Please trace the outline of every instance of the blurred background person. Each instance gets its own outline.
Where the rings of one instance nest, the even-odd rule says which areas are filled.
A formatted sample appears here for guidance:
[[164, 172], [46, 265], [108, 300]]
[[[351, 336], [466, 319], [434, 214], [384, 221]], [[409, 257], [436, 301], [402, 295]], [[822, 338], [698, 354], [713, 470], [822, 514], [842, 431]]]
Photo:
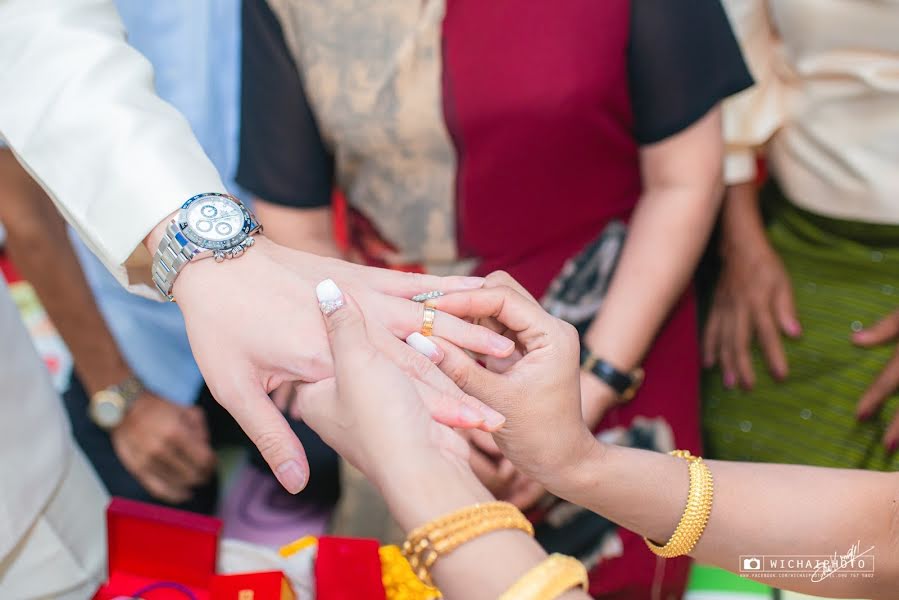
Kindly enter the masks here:
[[[346, 253], [367, 264], [440, 274], [508, 271], [539, 298], [571, 260], [562, 277], [592, 279], [578, 267], [595, 259], [590, 253], [627, 222], [627, 239], [603, 304], [580, 323], [585, 347], [584, 416], [591, 427], [633, 444], [663, 450], [679, 447], [699, 451], [699, 351], [694, 295], [687, 285], [718, 209], [722, 149], [719, 102], [752, 84], [720, 3], [706, 0], [683, 6], [660, 0], [554, 3], [439, 1], [371, 4], [295, 0], [245, 1], [241, 152], [237, 181], [257, 197], [256, 210], [276, 242], [312, 240], [327, 253], [337, 253], [329, 205], [336, 186], [346, 195]], [[680, 597], [686, 578], [688, 561], [656, 561], [639, 537], [583, 512], [557, 510], [542, 488], [515, 470], [489, 439], [473, 435], [473, 468], [494, 493], [532, 511], [541, 541], [551, 549], [577, 555], [593, 568], [591, 594], [646, 598], [652, 590]], [[595, 281], [569, 298], [575, 305], [602, 283]], [[642, 389], [627, 403], [639, 385], [641, 365], [646, 374]]]
[[[899, 393], [899, 353], [895, 350], [899, 332], [899, 35], [899, 3], [870, 0], [844, 2], [737, 0], [725, 2], [758, 85], [725, 104], [728, 188], [721, 223], [721, 271], [705, 330], [704, 361], [711, 368], [703, 379], [704, 419], [708, 453], [716, 458], [886, 470], [899, 468]], [[758, 157], [765, 159], [771, 177], [762, 185], [755, 168]]]
[[[212, 399], [191, 353], [181, 313], [174, 304], [156, 302], [128, 293], [71, 230], [71, 246], [62, 219], [46, 195], [7, 151], [3, 151], [3, 185], [12, 191], [0, 208], [0, 218], [9, 228], [8, 249], [11, 259], [34, 288], [74, 357], [75, 371], [64, 397], [75, 437], [112, 495], [160, 503], [208, 514], [217, 510], [220, 485], [213, 446], [229, 442], [245, 445], [246, 439]], [[117, 5], [128, 32], [128, 40], [154, 65], [157, 93], [184, 114], [207, 155], [228, 182], [236, 166], [239, 112], [240, 0], [215, 0], [158, 6], [134, 0], [118, 0]], [[316, 469], [315, 481], [298, 497], [285, 492], [254, 449], [248, 465], [238, 471], [221, 508], [227, 536], [278, 546], [309, 533], [321, 535], [338, 494], [337, 457], [306, 425], [293, 423]]]

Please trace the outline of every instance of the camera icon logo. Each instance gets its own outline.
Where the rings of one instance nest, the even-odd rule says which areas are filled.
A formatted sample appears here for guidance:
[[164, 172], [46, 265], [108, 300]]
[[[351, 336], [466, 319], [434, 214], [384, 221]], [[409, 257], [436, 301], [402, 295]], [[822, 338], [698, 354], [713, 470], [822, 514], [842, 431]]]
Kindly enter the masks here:
[[762, 567], [762, 560], [758, 557], [744, 557], [742, 560], [742, 570], [747, 571], [760, 571]]

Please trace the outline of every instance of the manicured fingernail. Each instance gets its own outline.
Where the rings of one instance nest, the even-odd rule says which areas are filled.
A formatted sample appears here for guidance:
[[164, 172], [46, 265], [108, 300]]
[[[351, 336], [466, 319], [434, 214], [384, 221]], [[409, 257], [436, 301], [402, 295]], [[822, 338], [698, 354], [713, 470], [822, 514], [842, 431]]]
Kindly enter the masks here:
[[486, 406], [481, 409], [481, 411], [484, 423], [490, 430], [495, 430], [500, 428], [505, 423], [506, 419], [503, 415]]
[[297, 494], [305, 487], [307, 479], [307, 474], [295, 460], [288, 460], [278, 466], [275, 473], [277, 478], [283, 487], [291, 494]]
[[482, 288], [486, 280], [482, 277], [465, 277], [462, 281], [462, 287], [473, 289], [478, 289]]
[[796, 321], [788, 321], [786, 325], [786, 329], [788, 334], [793, 337], [798, 337], [801, 333], [801, 328], [800, 324]]
[[514, 342], [508, 338], [502, 336], [498, 334], [490, 335], [489, 347], [501, 356], [506, 356], [514, 350], [515, 346]]
[[892, 440], [886, 444], [887, 452], [890, 453], [894, 453], [899, 445], [899, 444], [896, 440]]
[[734, 374], [728, 372], [724, 374], [724, 384], [726, 388], [730, 389], [734, 387], [736, 382]]
[[316, 286], [316, 293], [321, 311], [326, 315], [330, 315], [340, 308], [344, 306], [344, 298], [342, 293], [334, 281], [330, 279], [325, 279]]
[[428, 358], [434, 363], [438, 363], [444, 358], [444, 353], [442, 349], [425, 336], [418, 332], [414, 332], [406, 338], [406, 343], [415, 350]]

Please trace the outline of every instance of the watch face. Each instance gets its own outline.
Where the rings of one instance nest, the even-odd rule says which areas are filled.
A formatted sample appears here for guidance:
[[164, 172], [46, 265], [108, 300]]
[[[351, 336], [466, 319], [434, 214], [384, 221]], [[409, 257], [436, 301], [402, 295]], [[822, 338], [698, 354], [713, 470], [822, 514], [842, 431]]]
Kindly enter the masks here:
[[179, 220], [184, 235], [191, 241], [204, 248], [215, 250], [222, 250], [234, 247], [246, 238], [250, 228], [250, 218], [248, 212], [239, 204], [227, 196], [215, 194], [204, 194], [188, 201], [182, 208]]
[[91, 415], [95, 423], [106, 430], [115, 427], [122, 421], [124, 414], [124, 401], [122, 397], [114, 392], [104, 390], [97, 393], [91, 401]]

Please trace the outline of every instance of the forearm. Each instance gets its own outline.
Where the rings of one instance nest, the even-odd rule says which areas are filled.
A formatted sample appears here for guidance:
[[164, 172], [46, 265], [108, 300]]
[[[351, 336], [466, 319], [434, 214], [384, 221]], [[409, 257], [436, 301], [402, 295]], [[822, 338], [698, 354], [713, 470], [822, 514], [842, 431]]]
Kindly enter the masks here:
[[[42, 190], [21, 171], [7, 152], [2, 158], [2, 182], [6, 188], [0, 200], [0, 220], [7, 224], [7, 249], [11, 258], [24, 277], [34, 288], [50, 318], [72, 354], [77, 372], [89, 394], [126, 379], [130, 372], [97, 306], [69, 240], [64, 221]], [[13, 176], [20, 180], [21, 184], [8, 186]]]
[[[502, 530], [478, 537], [464, 544], [452, 552], [438, 559], [431, 571], [435, 583], [447, 599], [495, 600], [529, 570], [545, 559], [547, 555], [533, 538], [518, 530]], [[455, 510], [494, 499], [473, 474], [468, 467], [448, 460], [440, 460], [430, 463], [426, 469], [395, 470], [379, 485], [393, 515], [406, 533], [425, 523]], [[574, 590], [561, 597], [567, 599], [588, 598], [582, 592]]]
[[[899, 478], [893, 474], [799, 466], [708, 461], [714, 477], [714, 500], [709, 523], [691, 555], [698, 560], [733, 571], [739, 570], [741, 555], [829, 556], [846, 554], [857, 542], [862, 553], [873, 545], [877, 568], [873, 579], [844, 579], [832, 577], [819, 584], [806, 579], [784, 577], [782, 581], [766, 579], [764, 583], [801, 591], [880, 598], [899, 583]], [[596, 443], [594, 451], [578, 465], [566, 481], [553, 491], [663, 545], [671, 536], [685, 507], [689, 482], [687, 467], [684, 460], [663, 454]]]
[[627, 239], [610, 288], [599, 315], [586, 335], [586, 344], [594, 354], [610, 362], [620, 370], [630, 370], [639, 364], [664, 320], [688, 283], [711, 230], [717, 208], [717, 201], [714, 190], [671, 187], [648, 192], [640, 201], [632, 217]]
[[721, 214], [721, 231], [720, 252], [724, 255], [735, 249], [742, 250], [749, 248], [756, 248], [760, 245], [768, 246], [757, 190], [757, 185], [753, 182], [746, 182], [727, 187]]
[[[76, 227], [87, 244], [124, 283], [126, 275], [123, 265], [150, 229], [185, 200], [198, 193], [223, 190], [221, 180], [193, 136], [186, 120], [154, 94], [152, 69], [146, 59], [127, 43], [114, 3], [109, 0], [7, 0], [0, 3], [0, 87], [5, 93], [0, 109], [0, 133], [58, 205], [63, 216]], [[144, 253], [141, 273], [149, 283], [148, 258]]]
[[254, 204], [254, 209], [260, 222], [264, 224], [266, 236], [276, 243], [293, 249], [320, 255], [340, 258], [342, 254], [336, 244], [333, 227], [333, 214], [330, 206], [313, 208], [297, 208], [280, 205], [256, 198]]

